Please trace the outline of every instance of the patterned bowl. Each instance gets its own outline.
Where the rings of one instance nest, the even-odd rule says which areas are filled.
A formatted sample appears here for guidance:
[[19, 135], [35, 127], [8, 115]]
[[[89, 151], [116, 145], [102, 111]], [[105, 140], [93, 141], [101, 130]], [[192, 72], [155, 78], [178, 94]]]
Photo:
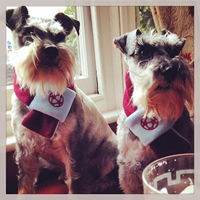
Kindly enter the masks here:
[[153, 162], [148, 165], [144, 170], [142, 174], [143, 186], [144, 190], [144, 194], [171, 194], [190, 193], [194, 193], [194, 154], [190, 153], [191, 154], [180, 154], [164, 157]]

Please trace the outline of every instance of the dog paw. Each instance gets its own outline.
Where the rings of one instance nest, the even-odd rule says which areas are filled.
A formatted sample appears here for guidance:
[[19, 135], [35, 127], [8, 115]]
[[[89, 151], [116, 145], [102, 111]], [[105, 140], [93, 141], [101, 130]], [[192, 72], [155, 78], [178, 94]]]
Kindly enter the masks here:
[[19, 189], [18, 191], [18, 194], [28, 194], [26, 190], [22, 188], [23, 189]]
[[59, 181], [63, 181], [63, 182], [67, 180], [66, 175], [66, 174], [67, 173], [63, 172], [59, 175], [58, 179]]

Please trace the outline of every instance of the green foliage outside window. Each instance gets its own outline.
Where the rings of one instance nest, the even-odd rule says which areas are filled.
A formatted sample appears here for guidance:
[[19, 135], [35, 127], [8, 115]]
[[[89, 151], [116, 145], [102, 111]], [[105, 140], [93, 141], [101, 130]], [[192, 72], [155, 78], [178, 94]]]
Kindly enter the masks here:
[[[78, 54], [79, 50], [78, 43], [78, 38], [75, 28], [74, 28], [71, 33], [72, 34], [68, 35], [67, 45], [73, 48], [74, 52], [75, 50], [76, 57], [78, 60], [79, 52]], [[66, 14], [70, 17], [76, 19], [76, 11], [75, 6], [70, 6], [66, 7], [66, 8], [64, 12]]]
[[148, 32], [154, 29], [156, 30], [155, 27], [154, 20], [153, 22], [153, 17], [151, 13], [150, 6], [139, 6], [139, 11], [140, 23], [139, 27], [142, 32]]
[[65, 8], [67, 9], [63, 12], [73, 18], [77, 18], [76, 17], [75, 7], [73, 6], [69, 6]]

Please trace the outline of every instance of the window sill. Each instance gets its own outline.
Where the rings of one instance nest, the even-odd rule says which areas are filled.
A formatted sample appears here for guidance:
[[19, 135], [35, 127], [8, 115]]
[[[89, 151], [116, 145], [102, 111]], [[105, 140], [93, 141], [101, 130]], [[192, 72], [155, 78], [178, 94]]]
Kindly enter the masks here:
[[[103, 113], [103, 116], [108, 124], [114, 123], [117, 122], [118, 117], [122, 111], [120, 110], [114, 110], [112, 111], [108, 111], [110, 112]], [[11, 135], [7, 137], [6, 140], [6, 152], [14, 151], [15, 150], [15, 146], [16, 142], [15, 136]]]

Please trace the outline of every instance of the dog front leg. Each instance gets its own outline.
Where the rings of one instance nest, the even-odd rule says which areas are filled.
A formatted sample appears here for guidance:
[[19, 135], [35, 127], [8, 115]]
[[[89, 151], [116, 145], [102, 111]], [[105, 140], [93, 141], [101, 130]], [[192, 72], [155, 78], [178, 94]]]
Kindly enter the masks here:
[[120, 154], [118, 157], [119, 175], [119, 181], [121, 189], [123, 190], [125, 194], [141, 194], [143, 191], [141, 180], [141, 178], [140, 177], [142, 172], [140, 167], [141, 167], [139, 163], [137, 163], [134, 165], [132, 165], [132, 162], [127, 162], [120, 158]]
[[18, 165], [18, 193], [21, 194], [34, 194], [35, 192], [34, 188], [34, 184], [37, 180], [37, 178], [39, 171], [39, 164], [38, 155], [34, 152], [28, 152], [26, 148], [19, 144], [17, 144], [16, 147], [16, 157], [15, 157], [17, 165]]
[[73, 178], [71, 173], [68, 173], [66, 169], [67, 174], [66, 172], [66, 178], [65, 176], [66, 181], [65, 182], [68, 188], [68, 194], [91, 194], [92, 188], [91, 184], [87, 184], [89, 178], [90, 180], [90, 178], [86, 176], [88, 175], [81, 175], [83, 176], [79, 177], [78, 176]]

